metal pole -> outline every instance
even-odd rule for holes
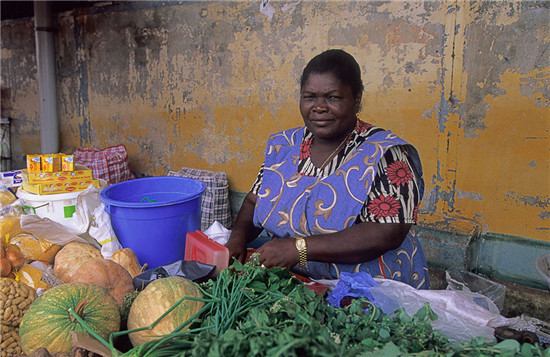
[[[40,106],[40,125],[41,153],[55,153],[59,152],[59,131],[57,107],[56,77],[54,27],[50,1],[46,1],[34,0],[35,33],[37,66]]]

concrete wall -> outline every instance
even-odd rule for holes
[[[353,54],[361,65],[366,89],[361,119],[390,129],[416,146],[422,156],[427,190],[421,210],[421,225],[436,230],[458,232],[471,238],[471,232],[550,243],[549,105],[550,101],[549,8],[547,1],[303,1],[253,1],[137,2],[108,5],[58,14],[56,38],[61,149],[68,154],[78,147],[104,147],[124,143],[129,151],[131,168],[139,175],[162,175],[185,166],[227,172],[232,192],[247,192],[261,163],[267,134],[302,124],[298,109],[298,77],[309,59],[327,48],[342,48]],[[2,116],[12,117],[13,166],[24,166],[24,155],[40,152],[39,120],[33,18],[1,22],[1,64],[3,89]]]

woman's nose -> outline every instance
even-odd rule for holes
[[[313,104],[313,111],[318,112],[323,112],[327,110],[327,102],[325,98],[316,98],[314,103]]]

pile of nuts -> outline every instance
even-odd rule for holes
[[[37,297],[36,291],[27,285],[10,278],[2,277],[0,280],[0,298],[1,334],[0,357],[4,357],[13,356],[22,353],[19,336],[19,326],[24,315],[32,303]]]

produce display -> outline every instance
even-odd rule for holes
[[[99,336],[105,339],[112,333],[118,331],[120,327],[120,320],[119,305],[105,289],[94,285],[82,283],[67,283],[51,288],[33,302],[21,321],[19,332],[21,341],[21,347],[24,353],[31,355],[36,349],[43,347],[52,352],[70,353],[72,349],[71,331]],[[82,326],[85,322],[87,329]]]
[[[135,290],[132,279],[144,271],[148,265],[141,266],[134,252],[129,248],[118,249],[105,259],[101,250],[90,244],[75,241],[58,245],[23,231],[16,211],[0,216],[1,299],[0,304],[1,340],[0,357],[97,357],[97,347],[106,356],[258,356],[515,356],[550,357],[548,345],[537,341],[525,342],[510,338],[497,343],[480,337],[457,344],[433,328],[432,322],[438,318],[427,302],[413,317],[403,310],[383,311],[367,299],[346,296],[339,307],[330,306],[325,295],[326,286],[322,289],[306,284],[311,282],[282,268],[266,269],[253,259],[245,264],[237,262],[219,272],[216,277],[200,284],[178,276],[153,279],[143,290]]]
[[[179,318],[181,324],[168,333],[126,350],[119,350],[114,342],[123,335],[131,334],[143,329],[131,329],[113,333],[108,341],[102,341],[114,356],[546,356],[550,356],[550,351],[537,344],[520,343],[515,340],[505,340],[497,344],[478,338],[467,343],[453,344],[443,335],[433,330],[431,323],[437,317],[427,304],[411,318],[404,310],[395,310],[391,317],[365,299],[349,299],[348,303],[339,308],[328,305],[324,297],[306,286],[286,269],[278,268],[267,269],[248,263],[244,265],[236,262],[228,269],[223,270],[217,279],[199,285],[195,284],[203,294],[203,298],[190,297],[185,294],[171,307],[175,308],[186,301],[204,301],[204,306],[194,314],[195,308],[188,312],[187,319]],[[159,318],[145,328],[149,330],[158,324],[163,318]],[[155,301],[148,302],[148,306],[154,306]],[[140,292],[133,305],[145,290]]]

